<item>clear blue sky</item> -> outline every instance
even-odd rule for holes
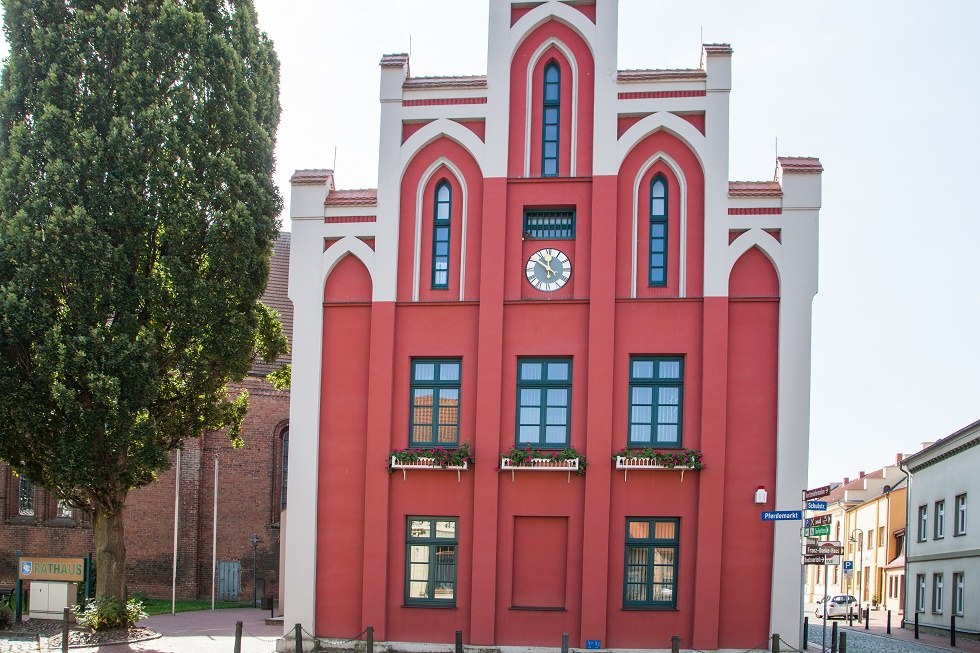
[[[810,487],[872,470],[980,418],[980,218],[972,200],[980,182],[980,58],[975,54],[980,2],[960,0],[925,5],[904,0],[826,0],[819,2],[699,0],[620,0],[619,68],[697,67],[701,41],[728,42],[734,47],[730,178],[744,181],[772,178],[776,138],[780,155],[817,155],[825,165],[820,243],[820,290],[814,302]],[[378,62],[383,53],[410,51],[413,75],[485,74],[487,0],[376,0],[356,3],[327,0],[256,0],[260,25],[274,39],[281,61],[283,114],[279,134],[277,180],[288,203],[288,177],[295,168],[333,167],[336,147],[336,182],[345,188],[377,186]]]

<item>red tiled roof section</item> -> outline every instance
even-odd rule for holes
[[[291,184],[317,184],[330,183],[332,187],[333,170],[327,169],[301,169],[295,171],[289,180]]]
[[[422,89],[445,88],[487,88],[487,81],[486,76],[480,75],[474,75],[472,76],[418,77],[407,78],[403,84],[403,89]]]
[[[652,81],[675,80],[704,80],[706,77],[706,71],[699,69],[630,69],[617,71],[617,81],[622,82],[635,82]]]
[[[818,158],[812,157],[778,157],[778,161],[784,172],[806,174],[817,174],[822,173],[824,169]]]
[[[334,190],[329,193],[324,203],[327,206],[373,206],[377,204],[377,189],[353,189],[351,190]]]
[[[261,301],[277,312],[290,347],[292,349],[293,315],[293,306],[287,295],[291,236],[290,232],[281,232],[274,243],[266,289],[262,296]],[[258,360],[251,371],[252,375],[264,376],[281,365],[291,361],[291,354],[280,357],[274,364],[268,364]]]
[[[729,197],[781,197],[783,193],[780,184],[774,181],[729,181]]]
[[[714,43],[710,44],[703,44],[703,47],[707,54],[712,55],[729,55],[733,54],[733,50],[730,44],[720,43]]]
[[[409,60],[409,55],[406,53],[394,53],[383,55],[379,66],[386,67],[401,67],[407,64]]]
[[[880,478],[885,478],[885,469],[883,468],[866,474],[862,477],[850,479],[845,483],[838,485],[831,490],[830,494],[820,500],[832,503],[843,500],[845,496],[845,492],[849,490],[860,490],[865,488],[865,479]]]

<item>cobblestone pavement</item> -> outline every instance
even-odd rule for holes
[[[841,628],[839,632],[847,632],[846,643],[848,653],[917,653],[924,652],[933,653],[940,651],[976,650],[975,642],[960,642],[967,645],[951,648],[948,643],[938,638],[928,643],[921,641],[901,639],[884,635],[866,632],[858,628]],[[809,651],[821,652],[821,645],[823,637],[823,625],[810,625],[808,639],[810,643]],[[831,651],[831,643],[832,627],[828,624],[826,635],[826,651]]]
[[[142,642],[106,645],[97,647],[71,648],[72,653],[231,653],[234,649],[236,621],[243,621],[242,653],[269,653],[275,650],[275,640],[282,635],[282,625],[265,625],[265,618],[269,612],[256,609],[235,609],[209,610],[151,617],[139,624],[163,635],[159,638]],[[0,640],[0,653],[18,653],[37,652],[37,642],[16,642]],[[42,645],[46,643],[42,637]]]

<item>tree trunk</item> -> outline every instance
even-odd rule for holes
[[[125,493],[116,505],[121,506],[110,512],[97,509],[94,514],[93,529],[95,546],[96,584],[95,596],[111,595],[125,602],[127,598],[126,594],[125,571],[126,554],[124,539],[123,506],[125,502]]]

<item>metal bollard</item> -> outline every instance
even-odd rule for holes
[[[842,631],[840,634],[839,648],[838,649],[839,653],[846,653],[846,647],[847,635],[846,631]]]
[[[950,647],[956,647],[956,614],[951,615],[950,622]]]
[[[869,623],[870,619],[869,612],[870,612],[869,608],[865,608],[865,612],[864,616],[865,622],[865,630],[869,630]]]
[[[302,627],[300,623],[296,623],[294,628],[295,640],[295,653],[303,653],[302,634]]]
[[[891,619],[892,615],[891,610],[888,610],[886,616],[886,634],[891,634]]]
[[[243,622],[237,620],[235,630],[234,653],[241,653],[241,647],[243,628]]]
[[[680,649],[680,636],[674,635],[671,638],[671,653],[679,653]]]
[[[838,633],[838,624],[836,621],[832,623],[831,642],[831,653],[837,653]]]
[[[463,653],[463,635],[462,630],[455,630],[455,653]]]
[[[561,653],[568,653],[569,649],[569,637],[568,633],[562,633],[561,640]]]
[[[374,649],[374,630],[373,626],[368,626],[366,629],[366,653],[373,653]]]
[[[63,610],[62,639],[62,643],[61,647],[62,653],[67,653],[69,645],[69,608],[65,607]]]
[[[919,614],[916,610],[914,617],[914,637],[916,640],[919,639]]]
[[[803,625],[803,641],[802,643],[803,651],[808,651],[808,642],[809,618],[805,615]]]
[[[780,653],[780,636],[774,633],[771,637],[771,653]]]

